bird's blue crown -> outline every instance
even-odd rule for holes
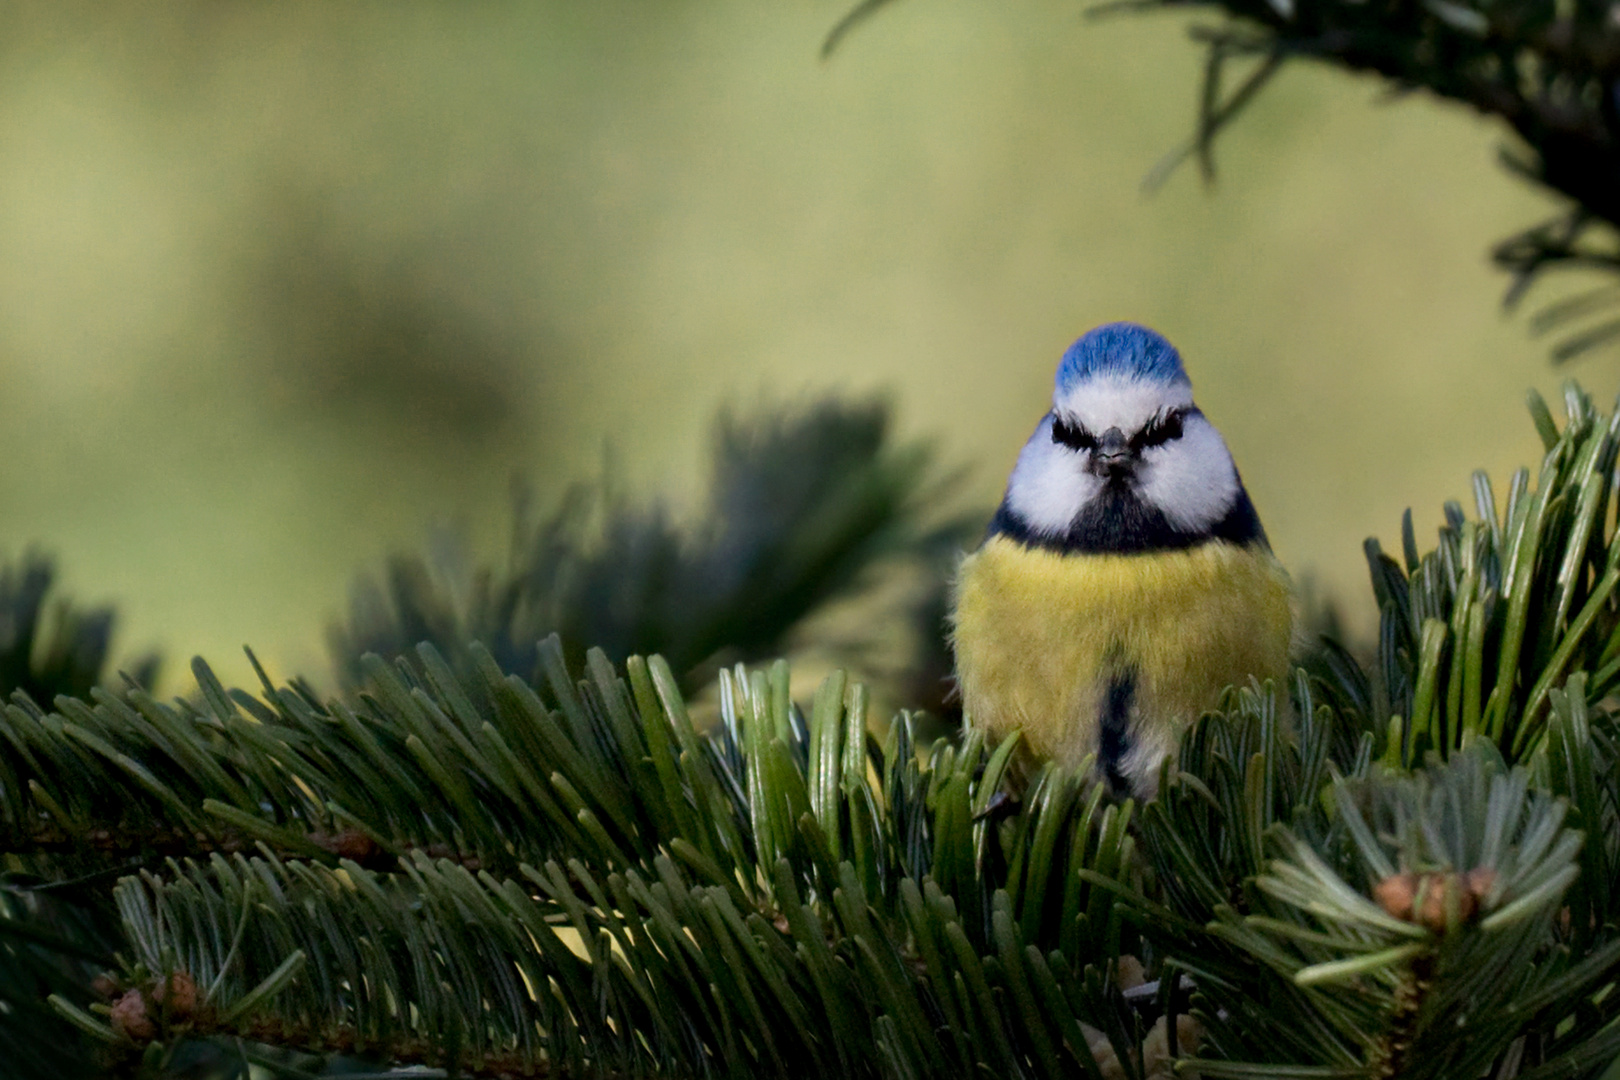
[[[1065,353],[1056,373],[1055,390],[1059,395],[1098,375],[1116,375],[1165,383],[1189,381],[1177,350],[1162,336],[1143,326],[1127,322],[1117,322],[1097,327],[1078,339]]]

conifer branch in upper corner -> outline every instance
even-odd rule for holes
[[[1195,134],[1149,173],[1144,186],[1154,188],[1188,157],[1196,157],[1206,180],[1214,176],[1213,142],[1288,59],[1312,59],[1381,77],[1399,94],[1421,89],[1501,120],[1519,139],[1502,157],[1506,167],[1568,198],[1568,209],[1497,244],[1493,259],[1513,278],[1505,300],[1511,307],[1547,269],[1585,267],[1620,274],[1620,26],[1605,0],[1577,0],[1565,6],[1546,0],[1421,0],[1397,5],[1321,0],[1105,0],[1091,8],[1094,13],[1155,10],[1215,10],[1229,17],[1223,26],[1194,25],[1190,33],[1207,51]],[[1620,289],[1611,284],[1547,306],[1532,319],[1532,331],[1564,333],[1552,356],[1561,361],[1620,338]],[[829,52],[888,0],[864,0],[837,24],[824,45]]]

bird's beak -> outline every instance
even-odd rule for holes
[[[1097,445],[1092,454],[1093,467],[1098,474],[1113,477],[1128,471],[1132,465],[1133,457],[1127,438],[1119,427],[1110,427],[1098,437]]]

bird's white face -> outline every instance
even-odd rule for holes
[[[1190,386],[1185,381],[1165,382],[1118,375],[1101,375],[1072,386],[1054,400],[1053,410],[1044,418],[1020,454],[1008,483],[1007,504],[1037,534],[1056,536],[1065,533],[1087,505],[1111,485],[1125,485],[1140,502],[1159,510],[1176,530],[1194,535],[1212,529],[1232,507],[1241,489],[1236,470],[1222,437],[1193,405]]]

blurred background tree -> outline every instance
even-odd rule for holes
[[[882,684],[889,699],[947,722],[960,715],[948,681],[952,668],[944,637],[950,570],[959,552],[975,543],[990,515],[942,513],[957,479],[939,470],[932,448],[919,442],[895,446],[889,402],[824,399],[802,408],[767,407],[746,418],[723,412],[715,418],[707,497],[694,524],[682,527],[663,502],[634,503],[607,479],[575,486],[550,511],[542,511],[522,489],[515,498],[512,546],[505,565],[475,563],[453,536],[427,556],[398,554],[388,562],[385,584],[364,575],[355,584],[348,618],[328,633],[333,662],[348,689],[362,684],[367,653],[420,666],[415,647],[430,641],[464,678],[475,673],[468,644],[481,642],[501,668],[540,681],[538,642],[552,633],[563,636],[566,661],[577,668],[591,646],[619,663],[633,655],[663,655],[689,693],[703,690],[724,666],[793,654],[850,667]],[[838,601],[853,601],[838,617]]]

